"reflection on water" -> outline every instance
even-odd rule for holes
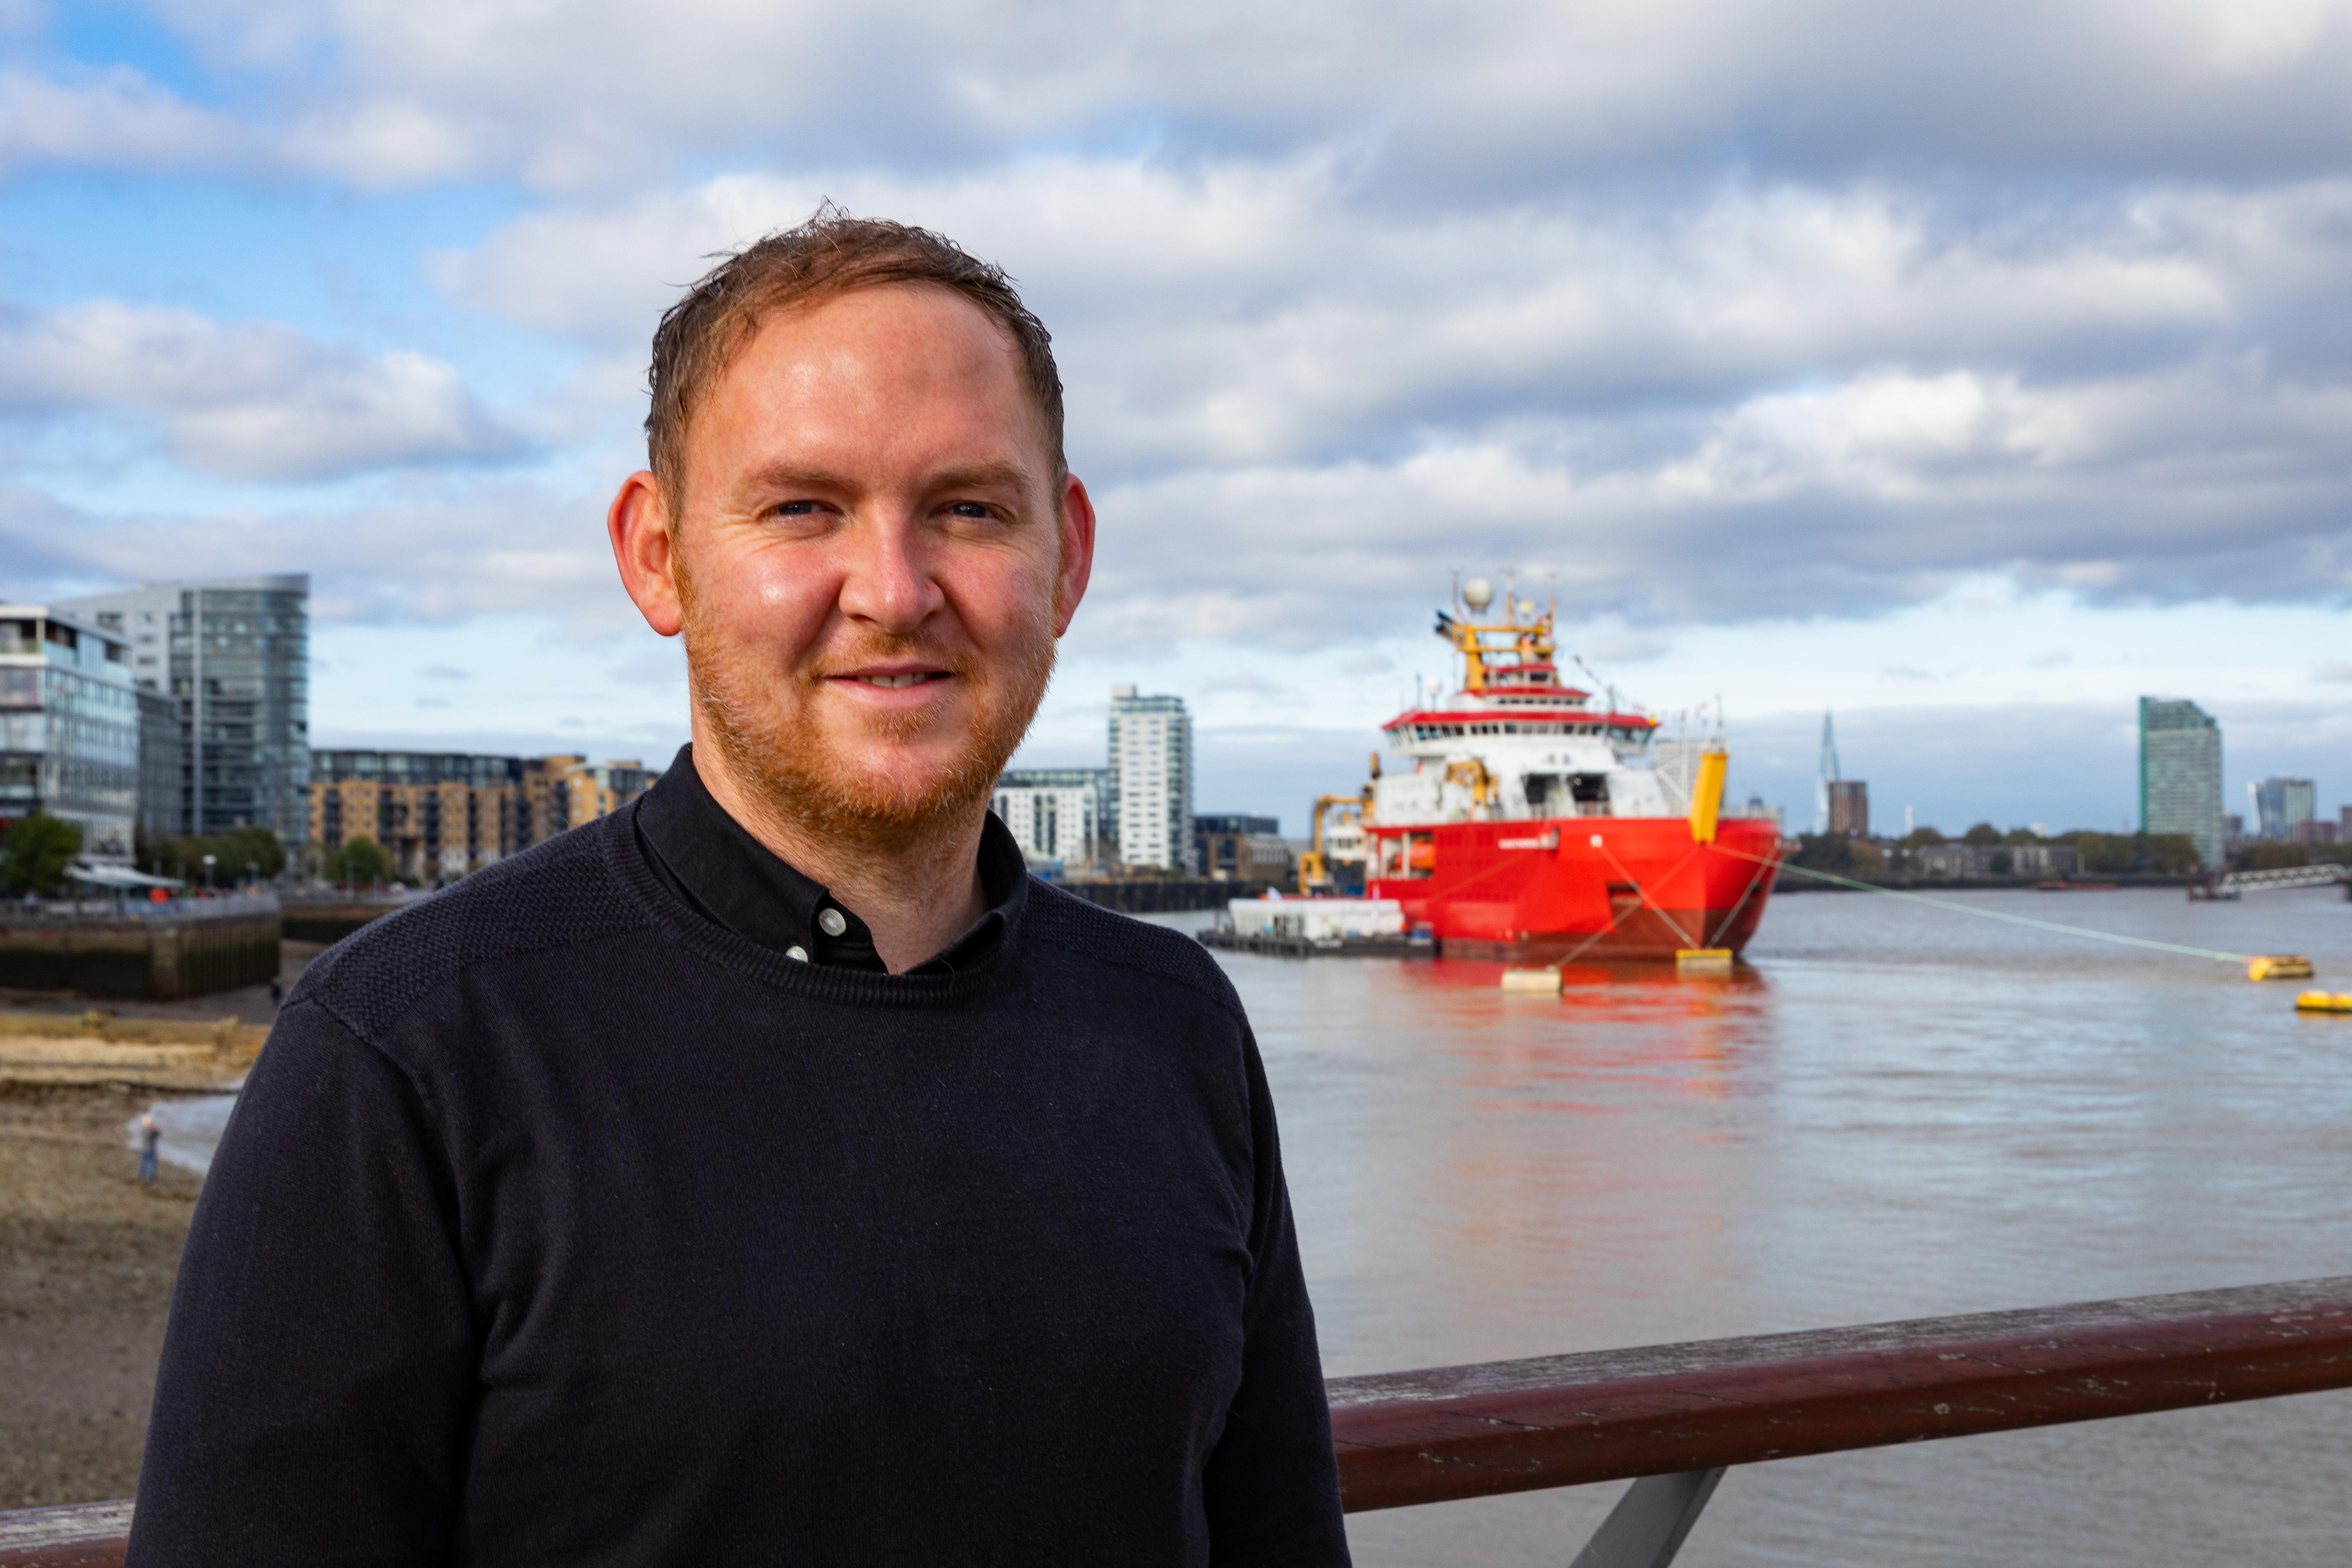
[[[1249,1007],[1274,1080],[1328,1365],[1334,1374],[2352,1272],[2352,1018],[2297,1016],[2291,984],[2253,985],[2229,964],[2098,944],[1865,895],[1812,894],[1776,900],[1745,969],[1729,980],[1679,979],[1664,969],[1575,969],[1559,999],[1502,994],[1496,964],[1221,956]],[[1731,1476],[1680,1561],[1686,1563],[2334,1563],[2352,1557],[2336,1502],[2352,1485],[2352,1395],[2324,1396],[1759,1467]],[[2309,952],[2326,983],[2352,984],[2352,908],[2328,889],[2190,906],[2177,891],[1956,894],[1956,901],[2237,952]],[[1562,1563],[1613,1496],[1612,1487],[1360,1517],[1351,1526],[1363,1564]]]

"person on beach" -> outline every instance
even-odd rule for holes
[[[1338,1565],[1349,1563],[1317,1342],[1263,1065],[1233,986],[1192,938],[1110,913],[1026,876],[1017,843],[986,808],[995,779],[1031,722],[1092,569],[1097,519],[1064,455],[1062,391],[1047,333],[1003,274],[932,232],[825,210],[720,262],[663,316],[652,350],[649,468],[623,480],[606,521],[623,585],[655,632],[685,640],[692,743],[635,804],[477,874],[327,950],[294,984],[215,1156],[194,1220],[163,1352],[128,1560],[133,1566],[371,1563]]]
[[[142,1114],[139,1124],[140,1150],[138,1178],[141,1182],[152,1183],[158,1178],[158,1152],[161,1134],[160,1126],[151,1110]]]

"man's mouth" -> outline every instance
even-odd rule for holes
[[[919,671],[898,674],[861,675],[846,678],[887,689],[897,689],[949,678],[947,671]]]

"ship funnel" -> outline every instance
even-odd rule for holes
[[[1688,815],[1691,837],[1695,843],[1712,843],[1717,837],[1727,767],[1727,754],[1720,746],[1710,746],[1701,752]]]
[[[1482,577],[1473,577],[1464,584],[1462,589],[1463,601],[1473,613],[1482,613],[1493,603],[1494,592],[1491,583]]]

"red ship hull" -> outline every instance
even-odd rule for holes
[[[1754,934],[1769,897],[1780,850],[1776,825],[1761,818],[1722,818],[1714,843],[1696,843],[1685,818],[1566,817],[1371,828],[1375,865],[1419,864],[1424,874],[1371,879],[1366,895],[1400,900],[1408,926],[1429,926],[1446,955],[1550,963],[1579,960],[1671,958],[1681,950],[1709,948],[1740,951]],[[1381,841],[1410,840],[1383,857]]]

